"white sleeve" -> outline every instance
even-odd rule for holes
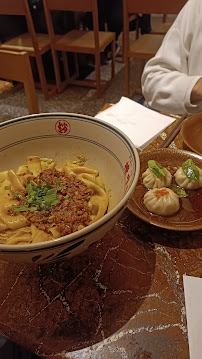
[[[165,36],[162,44],[155,57],[149,60],[145,66],[142,77],[142,88],[143,94],[149,106],[154,109],[165,113],[174,114],[181,114],[186,112],[191,113],[201,111],[202,102],[196,105],[191,104],[190,97],[192,89],[196,83],[202,76],[202,60],[201,63],[196,58],[200,56],[191,49],[193,41],[198,41],[198,45],[199,47],[201,42],[199,36],[201,30],[197,30],[201,24],[201,0],[188,0],[188,1],[181,11],[170,29]],[[195,57],[197,71],[190,71],[189,67],[190,63],[190,50],[191,52],[191,56]],[[200,71],[198,71],[198,66],[200,66]],[[195,73],[192,76],[191,72]]]

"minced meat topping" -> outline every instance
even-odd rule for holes
[[[87,187],[85,183],[80,180],[74,175],[68,175],[64,172],[59,171],[55,169],[47,169],[39,174],[40,175],[27,181],[27,193],[20,200],[20,206],[16,206],[15,212],[22,211],[30,224],[34,224],[38,228],[50,234],[50,227],[55,227],[59,231],[61,236],[63,236],[74,232],[81,228],[86,227],[90,222],[90,209],[88,205],[89,199],[93,195],[93,191]]]

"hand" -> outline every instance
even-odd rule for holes
[[[202,101],[202,78],[200,78],[196,83],[192,90],[191,94],[191,98],[190,99],[192,104],[193,104],[199,101]]]

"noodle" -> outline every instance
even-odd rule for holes
[[[93,223],[105,215],[108,207],[108,196],[106,192],[104,184],[97,170],[84,166],[85,161],[82,156],[78,156],[79,160],[74,162],[66,161],[62,167],[57,169],[53,160],[34,156],[28,156],[26,165],[21,165],[16,171],[12,170],[0,172],[0,243],[7,244],[26,244],[37,243],[51,240],[77,231]]]

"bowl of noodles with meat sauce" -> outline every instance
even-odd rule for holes
[[[84,251],[94,242],[98,241],[109,231],[119,218],[135,188],[140,172],[139,157],[137,151],[127,136],[116,128],[105,122],[88,116],[68,113],[50,113],[30,115],[0,123],[0,258],[10,261],[29,263],[44,263],[72,257]]]

